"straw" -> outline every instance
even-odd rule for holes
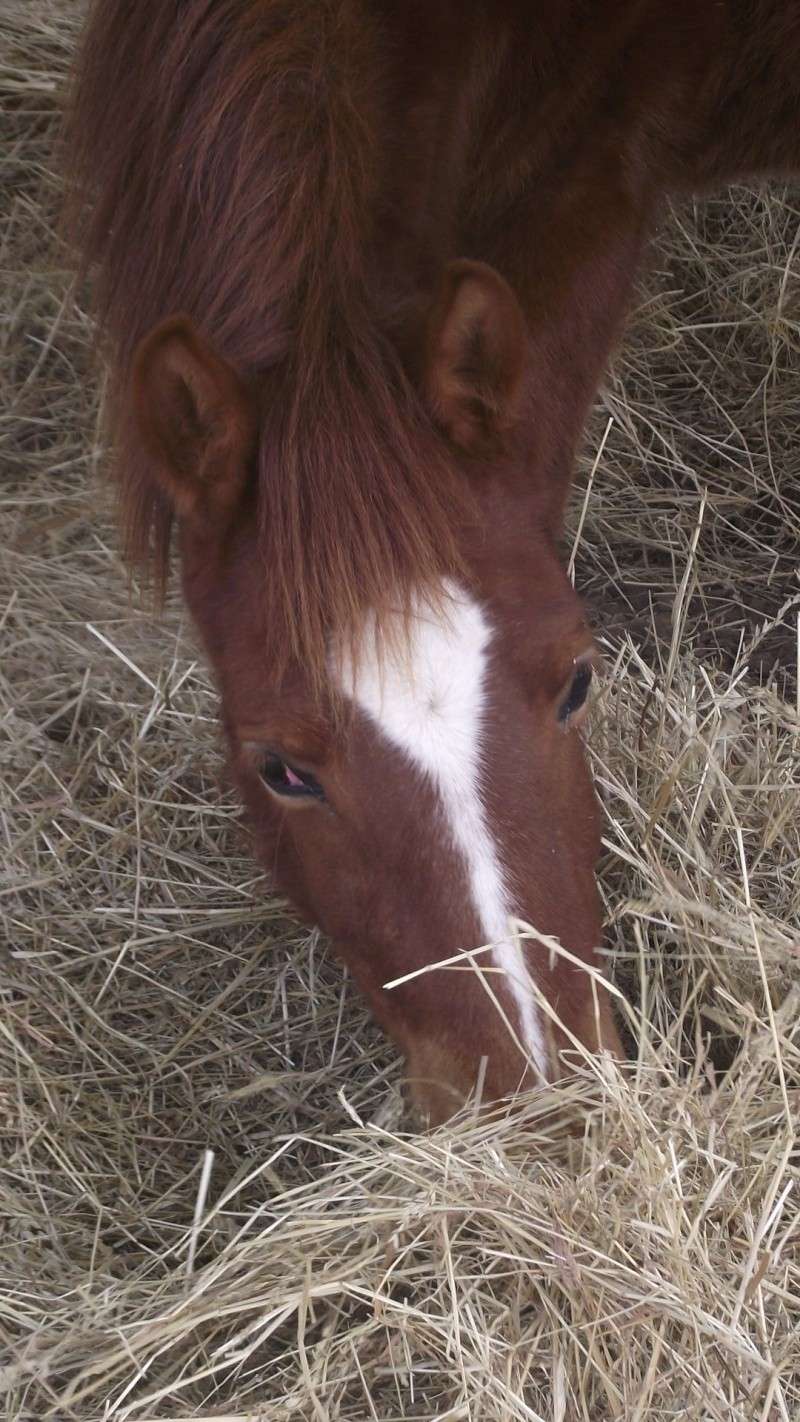
[[[52,235],[62,168],[54,146],[59,97],[81,16],[71,0],[11,0],[0,21],[2,326],[0,332],[0,1411],[11,1422],[342,1420],[641,1422],[654,1418],[776,1422],[800,1416],[800,1162],[793,1128],[800,1106],[800,751],[798,648],[800,513],[800,361],[796,195],[739,190],[675,212],[659,235],[624,345],[590,419],[566,544],[607,662],[587,737],[604,815],[605,947],[616,990],[628,999],[629,1066],[580,1060],[573,1081],[423,1132],[405,1110],[399,1061],[321,938],[298,926],[259,873],[223,772],[214,693],[175,590],[159,622],[128,597],[105,479],[86,292],[69,292],[69,260]]]

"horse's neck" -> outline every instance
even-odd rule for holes
[[[712,4],[698,4],[696,0],[605,0],[583,8],[567,0],[553,0],[532,18],[529,0],[504,6],[512,73],[531,75],[525,103],[519,104],[520,85],[501,73],[497,108],[490,123],[509,163],[509,128],[501,119],[510,98],[518,104],[517,134],[525,128],[529,169],[546,168],[554,153],[571,168],[570,145],[577,135],[578,144],[610,120],[616,122],[629,172],[644,171],[664,189],[719,185],[738,178],[795,175],[800,167],[800,9],[794,0],[717,0]]]
[[[714,5],[698,5],[695,0],[608,0],[580,8],[567,1],[541,7],[532,21],[530,4],[507,5],[503,51],[477,133],[477,146],[465,169],[470,187],[463,232],[464,250],[497,266],[512,283],[529,318],[538,380],[534,400],[538,452],[567,478],[571,451],[623,317],[649,229],[664,197],[672,190],[754,174],[800,170],[800,14],[794,0],[726,0]]]
[[[800,169],[800,10],[794,0],[727,0],[715,7],[719,28],[713,52],[708,55],[707,78],[695,133],[678,177],[683,187],[718,185],[737,179],[796,175]]]
[[[412,65],[416,33],[412,22],[403,31],[404,57],[397,74],[400,133],[404,135],[402,160],[390,174],[380,261],[422,288],[450,256],[485,259],[508,277],[528,317],[532,346],[532,451],[552,475],[556,510],[568,484],[572,457],[588,407],[623,319],[652,219],[667,191],[742,172],[800,167],[800,129],[796,96],[800,91],[800,20],[793,17],[793,0],[723,0],[723,4],[698,6],[695,0],[604,0],[588,7],[566,0],[539,7],[526,0],[486,5],[466,1],[451,54],[443,39],[451,6],[431,0],[424,58]]]

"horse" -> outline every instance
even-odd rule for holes
[[[435,1125],[479,1091],[485,1102],[567,1075],[588,1052],[624,1056],[598,956],[603,935],[596,882],[600,817],[580,735],[596,663],[596,644],[559,550],[564,510],[585,417],[620,331],[649,238],[668,194],[702,191],[736,177],[794,172],[800,149],[800,12],[787,0],[543,0],[159,0],[155,6],[93,0],[79,60],[67,126],[72,222],[84,266],[93,271],[97,318],[112,374],[111,416],[127,554],[163,588],[173,541],[177,544],[184,596],[216,677],[232,776],[247,807],[259,858],[302,916],[325,930],[386,1031],[402,1049],[414,1102]]]

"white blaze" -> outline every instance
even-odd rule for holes
[[[443,609],[420,606],[407,631],[398,627],[397,639],[379,650],[373,628],[368,628],[355,668],[349,658],[343,656],[338,671],[341,687],[373,721],[387,739],[428,776],[438,793],[452,840],[464,858],[476,913],[496,966],[502,970],[518,1011],[521,1040],[535,1066],[545,1075],[546,1052],[530,981],[520,945],[509,931],[510,897],[480,794],[480,768],[487,696],[485,682],[491,629],[480,607],[455,585],[448,583]]]

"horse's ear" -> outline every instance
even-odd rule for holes
[[[182,519],[224,524],[242,497],[256,440],[257,420],[253,401],[236,372],[211,349],[186,316],[174,316],[163,322],[144,338],[135,352],[132,375],[134,408],[139,428],[152,462],[154,476]]]
[[[527,330],[521,307],[507,282],[492,267],[476,261],[458,260],[446,266],[439,297],[428,321],[425,385],[435,416],[458,445],[476,452],[495,443],[519,418],[523,405],[526,364]]]

